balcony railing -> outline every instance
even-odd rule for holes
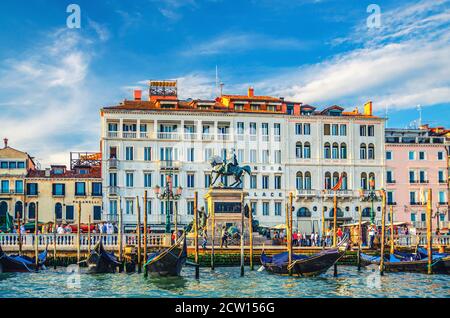
[[[218,140],[226,141],[230,140],[230,134],[218,134],[217,136]]]
[[[197,134],[195,133],[184,133],[184,139],[187,140],[197,140]]]
[[[203,141],[213,141],[214,139],[214,135],[209,133],[203,133],[201,138],[202,138]]]
[[[134,139],[136,138],[137,134],[136,132],[123,132],[123,138]]]
[[[140,132],[139,137],[140,135],[140,139],[148,139],[150,135],[148,132]]]
[[[159,162],[160,168],[161,169],[176,169],[180,168],[181,164],[179,161],[167,160],[162,160]]]
[[[158,139],[167,140],[179,140],[180,138],[180,134],[176,132],[158,132],[157,135]]]
[[[109,195],[118,195],[119,191],[119,187],[115,186],[110,186],[109,185],[108,190]]]
[[[299,197],[313,197],[317,196],[317,192],[316,190],[308,189],[299,189],[297,190],[296,191],[296,196]]]
[[[331,197],[335,195],[335,193],[336,193],[338,197],[349,197],[353,195],[353,191],[351,190],[336,190],[338,191],[330,190],[324,190],[323,193],[324,196],[327,197]]]
[[[109,131],[108,133],[108,137],[111,138],[117,138],[118,136],[118,132],[116,131]]]
[[[108,159],[108,165],[109,169],[117,169],[118,167],[118,160],[115,158],[112,158]]]

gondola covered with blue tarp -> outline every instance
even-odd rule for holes
[[[88,266],[88,273],[96,274],[99,273],[112,273],[116,272],[117,267],[121,265],[121,264],[113,252],[109,252],[105,250],[101,238],[99,241],[91,251],[88,259],[84,261]]]
[[[36,267],[35,259],[27,256],[21,255],[8,255],[2,250],[0,245],[0,273],[17,272],[33,272],[41,269],[45,269],[45,264],[47,257],[47,250],[38,254],[38,263]]]

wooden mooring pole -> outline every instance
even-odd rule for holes
[[[78,207],[78,213],[77,218],[78,216],[77,225],[77,262],[78,264],[81,260],[81,246],[80,242],[81,238],[81,202],[79,202]]]
[[[57,221],[56,212],[54,212],[54,218],[53,235],[53,261],[54,269],[58,268],[57,267],[56,257],[57,255]]]
[[[428,189],[427,202],[426,225],[427,223],[427,241],[428,261],[428,274],[432,274],[432,189]]]
[[[292,268],[290,267],[292,263],[293,248],[292,243],[292,228],[293,218],[292,214],[293,198],[293,194],[291,191],[289,194],[289,199],[287,212],[288,216],[287,221],[287,237],[288,251],[288,255],[289,261],[288,259],[289,272],[290,277],[292,274]]]
[[[89,213],[88,220],[88,255],[89,255],[91,248],[91,216]]]
[[[381,219],[382,225],[381,234],[380,245],[381,243],[380,258],[380,263],[379,265],[380,275],[384,275],[384,264],[385,244],[385,229],[386,209],[386,194],[385,190],[381,190],[382,198],[382,212]]]
[[[244,275],[245,261],[244,248],[244,244],[245,232],[244,234],[245,229],[244,224],[245,220],[244,209],[244,194],[242,191],[241,196],[241,228],[240,247],[240,274],[242,278]]]
[[[338,206],[337,199],[337,191],[334,191],[334,195],[333,214],[333,247],[337,247],[337,211]],[[334,277],[337,277],[337,263],[335,263],[333,267],[333,273]]]
[[[19,211],[16,216],[18,220],[18,239],[19,255],[22,255],[22,239],[21,222],[21,216]],[[22,212],[23,214],[23,209]]]
[[[147,252],[148,254],[147,247],[147,230],[148,232],[147,225],[147,216],[148,210],[147,206],[148,202],[148,194],[146,190],[144,193],[144,221],[143,219],[144,224],[143,231],[144,231],[143,236],[144,243],[143,250],[144,255],[143,256],[144,258],[143,259],[145,265],[147,262]],[[146,269],[144,273],[146,277],[147,276],[148,272]]]
[[[394,226],[393,207],[394,206],[390,205],[390,253],[391,255],[394,254],[395,247],[394,240]]]
[[[250,263],[250,270],[252,271],[254,270],[253,259],[253,219],[251,207],[247,206],[249,209],[248,208],[249,214],[249,245],[250,251],[249,250]]]
[[[211,222],[211,234],[212,240],[211,245],[212,243],[211,250],[211,270],[214,270],[215,268],[214,257],[215,257],[214,253],[215,253],[214,249],[215,241],[215,217],[214,204],[212,204],[210,208]]]
[[[34,237],[35,243],[35,261],[36,271],[38,270],[39,260],[38,255],[39,257],[39,252],[38,243],[39,245],[38,238],[38,231],[39,213],[39,202],[36,202],[35,222],[35,230]]]
[[[140,211],[139,198],[140,197],[136,196],[137,208],[137,232],[136,230],[137,237],[137,259],[138,273],[141,273],[141,264],[142,266],[141,259],[141,220]]]
[[[362,208],[360,205],[359,210],[358,231],[358,247],[357,258],[357,262],[358,272],[361,268],[361,257],[362,239]]]
[[[194,229],[194,244],[195,248],[194,253],[195,271],[195,279],[199,279],[199,252],[198,231],[198,193],[199,192],[195,191],[194,196],[194,225],[193,223]],[[205,231],[205,229],[202,230]]]
[[[118,221],[118,251],[119,261],[121,264],[119,267],[119,272],[122,272],[123,268],[123,240],[122,242],[123,235],[122,216],[123,211],[122,210],[121,198],[119,198],[119,202]]]

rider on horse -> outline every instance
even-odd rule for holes
[[[230,171],[230,167],[237,167],[239,165],[237,159],[234,149],[233,148],[232,153],[233,153],[231,158],[228,162],[225,158],[223,163],[224,167],[224,171],[225,173],[229,173]]]

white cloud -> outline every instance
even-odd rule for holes
[[[98,108],[91,104],[94,100],[91,93],[95,88],[89,78],[89,69],[91,58],[90,41],[82,39],[77,32],[66,30],[59,30],[51,34],[48,38],[17,57],[0,62],[0,107],[3,114],[0,127],[0,135],[10,138],[10,146],[26,151],[37,158],[45,165],[52,163],[61,163],[68,164],[69,150],[97,150],[99,131]]]
[[[107,27],[106,26],[91,19],[88,19],[88,26],[93,29],[96,33],[100,41],[104,42],[110,39],[110,33]]]
[[[269,93],[313,104],[323,104],[340,103],[346,106],[359,105],[369,99],[373,100],[376,108],[383,109],[387,106],[394,108],[411,108],[418,104],[433,105],[450,101],[450,46],[449,11],[444,8],[449,1],[429,1],[420,1],[420,2],[383,13],[382,20],[384,24],[381,30],[368,30],[361,26],[345,40],[363,44],[363,48],[355,49],[323,62],[311,65],[305,65],[273,77],[268,81],[262,80],[254,85]]]

